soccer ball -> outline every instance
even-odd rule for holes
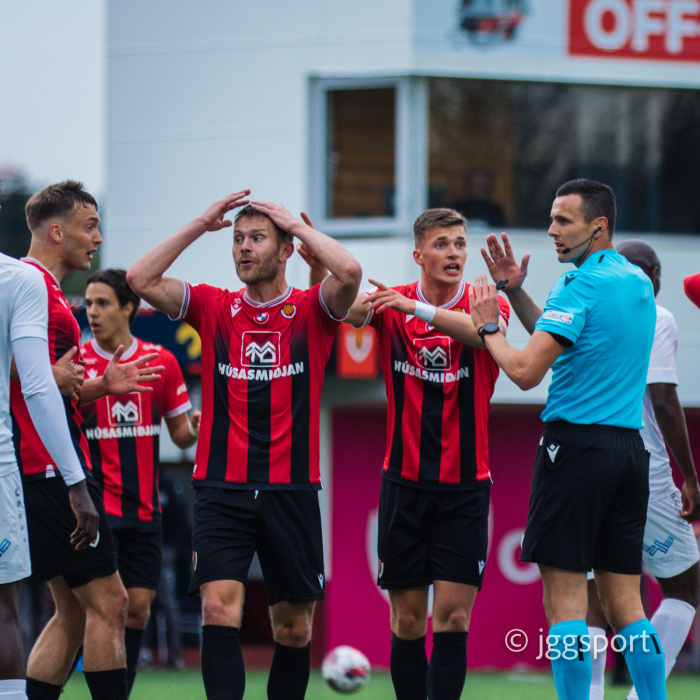
[[[370,676],[370,664],[366,656],[356,649],[350,646],[338,646],[330,651],[326,656],[322,665],[322,675],[331,688],[342,693],[349,693],[357,691],[366,685]]]

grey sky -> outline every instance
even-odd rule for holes
[[[22,171],[34,188],[67,178],[82,180],[90,191],[99,197],[105,195],[105,108],[106,0],[0,0],[0,166],[0,170],[10,167]]]

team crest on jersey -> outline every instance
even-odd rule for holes
[[[458,312],[465,314],[467,313],[465,308],[460,307],[454,307],[454,308],[450,310]]]
[[[281,315],[288,319],[293,318],[296,312],[296,305],[288,303],[283,306],[281,310]]]
[[[281,332],[245,331],[242,336],[241,353],[241,363],[243,367],[277,367],[280,363],[280,344]]]
[[[142,416],[141,395],[137,393],[124,396],[108,396],[108,416],[110,426],[141,425],[142,421]]]
[[[427,338],[414,338],[413,342],[414,344],[416,358],[422,368],[427,370],[438,371],[445,371],[451,367],[451,343],[449,338],[444,336],[436,336]]]
[[[263,324],[267,322],[269,318],[269,314],[266,312],[261,312],[254,317],[256,322],[260,324]]]

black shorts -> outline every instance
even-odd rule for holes
[[[24,489],[33,573],[42,580],[49,580],[59,575],[63,577],[70,588],[77,588],[95,579],[109,576],[116,571],[115,551],[111,530],[104,508],[100,488],[90,475],[87,479],[87,488],[99,515],[98,537],[93,545],[77,552],[70,543],[70,536],[76,526],[76,519],[70,506],[67,488],[62,478],[56,477],[25,482]]]
[[[234,580],[246,583],[254,552],[258,553],[270,605],[283,601],[302,603],[323,599],[325,581],[320,511],[317,491],[242,490],[200,486],[196,491],[193,519],[193,557],[194,573],[190,589],[191,594],[196,592],[203,583],[220,580]]]
[[[632,575],[641,573],[643,540],[649,492],[649,454],[645,449],[639,431],[598,425],[584,426],[555,421],[546,425],[536,456],[530,497],[528,519],[520,556],[521,560],[573,571],[587,572],[592,569]]]
[[[394,482],[384,477],[381,486],[378,516],[378,585],[384,589],[403,589],[424,587],[439,579],[481,587],[488,546],[488,518],[490,499],[489,486],[468,490],[427,490]]]
[[[117,559],[117,567],[125,588],[132,588],[136,587],[157,590],[159,586],[162,562],[162,532],[160,523],[147,523],[139,525],[126,524],[118,518],[110,518]]]

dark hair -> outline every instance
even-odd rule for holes
[[[419,248],[423,243],[426,231],[435,228],[446,228],[454,226],[463,226],[466,234],[467,220],[463,215],[454,209],[446,208],[429,209],[420,214],[416,220],[413,227],[416,248]]]
[[[273,229],[277,235],[281,245],[293,241],[293,236],[279,228],[275,223],[268,215],[257,209],[254,205],[251,204],[241,208],[234,218],[234,226],[241,219],[262,217],[268,220],[272,225]]]
[[[558,189],[555,196],[560,197],[572,194],[579,194],[582,199],[581,209],[585,222],[589,223],[594,219],[601,216],[606,218],[608,222],[608,231],[611,239],[614,232],[616,220],[616,202],[614,192],[610,186],[596,181],[585,179],[576,179],[563,184]]]
[[[98,206],[94,197],[85,190],[82,182],[67,180],[60,183],[52,185],[34,194],[27,202],[25,208],[25,213],[29,229],[33,231],[49,218],[56,217],[66,217],[76,205],[81,206],[92,206],[97,212]]]
[[[141,299],[132,289],[127,282],[126,275],[126,271],[121,269],[106,269],[95,271],[87,280],[86,287],[91,284],[96,283],[102,283],[111,287],[114,291],[121,309],[130,301],[133,305],[133,309],[129,317],[129,326],[133,323],[139,308]]]

